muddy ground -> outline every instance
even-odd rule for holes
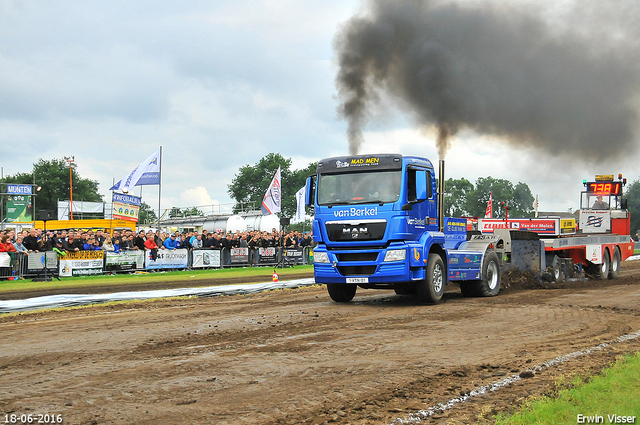
[[[531,283],[517,282],[495,298],[463,298],[453,284],[441,305],[418,305],[411,297],[395,295],[392,291],[359,290],[353,303],[333,304],[323,287],[268,292],[254,295],[172,300],[0,316],[0,420],[7,414],[61,414],[67,424],[300,424],[375,424],[410,423],[410,414],[468,395],[475,389],[515,375],[523,377],[511,385],[455,404],[424,419],[422,423],[491,423],[495,413],[514,410],[527,399],[556,391],[559,377],[596,373],[622,353],[640,351],[640,338],[615,343],[616,337],[640,331],[640,261],[624,263],[619,280],[570,283],[556,289],[521,289]],[[598,349],[530,374],[529,370],[550,360],[601,345]]]

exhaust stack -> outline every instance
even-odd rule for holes
[[[443,159],[440,159],[439,162],[438,187],[437,197],[438,219],[438,231],[443,232],[444,230],[444,202],[445,188],[444,167],[445,163]]]

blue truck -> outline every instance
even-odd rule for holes
[[[316,175],[307,179],[306,204],[314,207],[313,237],[317,245],[314,251],[314,275],[317,283],[326,284],[330,297],[337,302],[349,302],[354,298],[357,288],[393,289],[398,294],[414,294],[421,303],[437,303],[441,301],[445,287],[450,282],[458,282],[464,296],[495,296],[499,293],[502,261],[495,248],[505,246],[501,235],[475,235],[468,240],[465,219],[444,218],[444,161],[440,161],[438,183],[433,164],[428,159],[397,154],[334,157],[319,161]]]

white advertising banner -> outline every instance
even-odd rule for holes
[[[161,269],[184,268],[188,267],[188,249],[177,249],[173,250],[159,249],[157,253],[157,257],[155,261],[151,258],[151,251],[145,251],[145,269]]]
[[[136,250],[129,251],[121,251],[120,253],[110,252],[105,252],[105,270],[110,271],[121,271],[144,268],[145,258],[144,251]]]
[[[11,265],[10,256],[8,253],[2,252],[0,254],[0,267],[10,267]]]
[[[103,251],[80,251],[76,252],[67,252],[65,256],[60,258],[59,265],[59,277],[68,277],[98,275],[102,274],[103,270]]]
[[[221,267],[221,261],[220,250],[193,250],[192,252],[193,258],[192,268],[217,267]]]

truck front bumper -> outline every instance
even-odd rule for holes
[[[409,259],[385,262],[384,259],[387,249],[395,250],[404,248],[408,249],[408,245],[393,245],[386,249],[352,250],[329,251],[322,247],[313,252],[321,251],[326,252],[329,258],[329,263],[314,263],[314,275],[317,283],[355,283],[372,287],[380,285],[411,282],[424,279],[424,268],[420,267],[416,268],[411,268]]]

